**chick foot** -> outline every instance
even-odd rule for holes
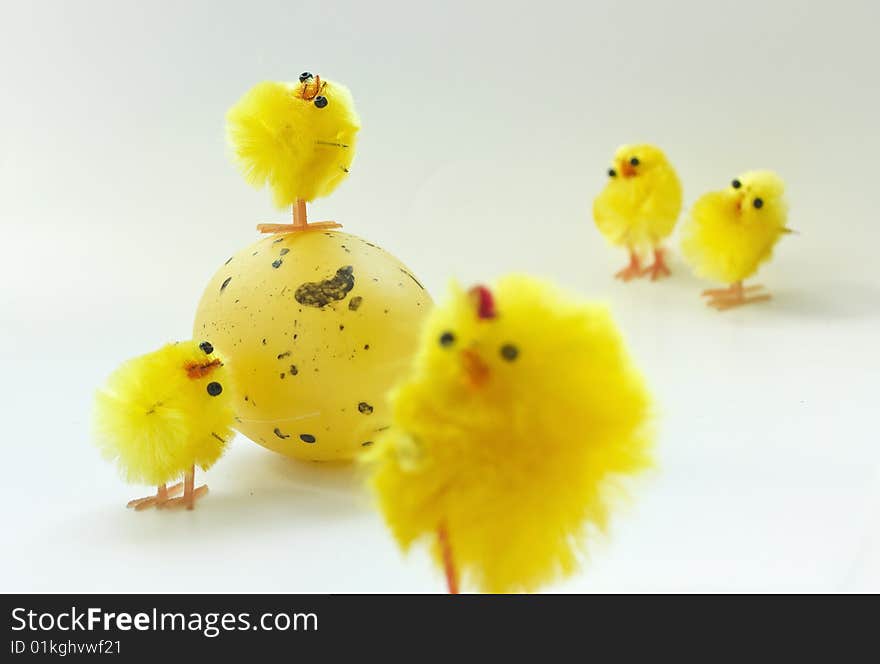
[[[714,308],[719,311],[723,311],[748,304],[770,300],[772,295],[765,293],[759,293],[764,287],[761,285],[756,285],[744,287],[741,282],[737,282],[726,289],[708,289],[703,291],[702,295],[708,298],[707,305]]]
[[[342,228],[341,224],[331,221],[308,223],[304,225],[290,224],[257,224],[257,230],[262,233],[286,233],[333,229]]]
[[[162,509],[185,509],[190,510],[194,509],[196,500],[200,498],[208,493],[208,485],[202,485],[193,489],[190,493],[167,501],[161,505]]]
[[[208,488],[206,484],[196,488],[194,486],[195,466],[191,466],[185,473],[183,485],[183,495],[179,497],[168,500],[161,507],[167,509],[185,508],[189,510],[194,509],[196,499],[208,493]]]
[[[450,546],[448,533],[445,525],[441,525],[437,530],[438,545],[442,556],[448,592],[450,594],[458,594],[459,592],[457,571],[454,562],[451,546]]]
[[[157,488],[157,493],[154,495],[132,500],[127,503],[126,507],[139,511],[152,507],[161,507],[172,498],[183,491],[183,483],[181,482],[167,488],[165,484],[161,485]]]
[[[667,276],[671,276],[671,271],[665,262],[664,255],[664,250],[659,248],[654,248],[654,262],[643,270],[641,274],[644,275],[650,275],[651,280],[655,281]]]
[[[341,224],[331,221],[327,221],[312,223],[307,222],[307,216],[306,201],[302,199],[297,199],[294,203],[292,209],[292,224],[258,224],[257,231],[264,233],[286,233],[341,228]]]
[[[627,267],[626,267],[614,274],[615,278],[620,279],[625,282],[627,282],[635,278],[642,276],[643,272],[638,255],[631,251],[630,254],[630,262]]]

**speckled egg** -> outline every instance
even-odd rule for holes
[[[410,270],[388,252],[356,236],[338,232],[306,231],[265,237],[231,257],[211,279],[197,309],[193,338],[210,341],[227,361],[236,382],[238,430],[261,445],[290,457],[314,460],[350,460],[390,423],[385,393],[404,373],[415,350],[421,324],[431,305],[431,298]]]

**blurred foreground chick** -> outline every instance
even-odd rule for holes
[[[454,286],[448,300],[430,314],[411,373],[392,394],[393,423],[369,453],[373,474],[370,482],[390,529],[403,550],[421,538],[433,540],[435,556],[445,569],[449,591],[458,592],[458,574],[484,592],[530,591],[576,570],[582,538],[605,529],[611,501],[622,477],[647,467],[651,442],[649,394],[606,307],[573,299],[550,284],[525,276],[512,275],[499,280],[491,290],[480,285],[464,293]]]
[[[793,232],[786,227],[787,205],[784,196],[784,183],[778,175],[769,171],[750,171],[736,178],[727,189],[705,194],[696,202],[683,230],[682,248],[684,256],[699,276],[729,284],[729,288],[705,290],[703,295],[708,297],[708,304],[720,311],[750,303],[769,300],[771,295],[761,292],[761,285],[745,287],[743,281],[754,274],[760,265],[771,258],[774,246],[782,235]]]
[[[221,457],[233,435],[231,428],[234,418],[228,370],[216,355],[210,343],[187,341],[167,345],[156,351],[127,361],[116,370],[96,395],[95,424],[98,445],[106,458],[116,461],[126,480],[133,483],[152,484],[158,486],[156,495],[131,501],[127,506],[139,510],[151,507],[180,507],[193,508],[195,500],[207,492],[207,486],[194,487],[194,468],[197,464],[205,471]],[[184,476],[184,481],[169,487],[168,483]],[[183,497],[174,498],[182,491]]]
[[[662,151],[653,145],[622,145],[615,154],[612,166],[608,171],[609,181],[594,202],[593,209],[594,220],[600,231],[612,245],[627,247],[631,263],[614,276],[625,281],[650,274],[652,281],[670,275],[661,245],[662,241],[671,234],[682,207],[682,189],[676,172]],[[653,250],[653,263],[644,269],[640,262],[640,252]]]
[[[262,232],[288,232],[301,230],[335,228],[341,226],[334,222],[306,223],[306,202],[330,194],[347,176],[354,157],[356,133],[361,125],[349,90],[340,84],[305,71],[295,83],[268,81],[257,84],[242,97],[227,113],[227,134],[237,163],[247,181],[258,188],[268,184],[279,207],[293,206],[293,224],[262,224],[257,227]]]

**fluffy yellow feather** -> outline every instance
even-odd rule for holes
[[[659,246],[672,232],[682,208],[682,187],[674,168],[660,149],[648,144],[622,145],[615,153],[607,184],[594,201],[593,212],[595,223],[602,234],[613,245],[626,247],[630,252],[630,265],[616,275],[625,281],[648,273],[654,279],[670,274]],[[654,264],[645,270],[640,265],[640,253],[654,249]]]
[[[356,135],[360,125],[349,90],[341,84],[304,72],[297,83],[266,81],[253,86],[227,113],[227,134],[237,163],[247,181],[257,188],[267,185],[272,189],[275,203],[280,207],[291,205],[298,199],[308,201],[330,194],[348,174],[355,152]]]
[[[208,342],[187,341],[167,345],[154,352],[134,358],[122,364],[108,379],[106,385],[96,393],[94,420],[97,444],[106,458],[116,461],[124,477],[129,482],[162,486],[188,473],[196,465],[206,470],[220,458],[233,435],[231,428],[234,420],[229,372]]]
[[[641,376],[630,359],[615,324],[605,306],[583,302],[548,283],[526,276],[512,275],[501,279],[490,289],[479,287],[466,293],[454,286],[446,302],[431,311],[411,373],[392,394],[393,425],[378,439],[367,460],[372,466],[371,484],[389,526],[402,549],[438,533],[434,548],[438,560],[461,571],[465,580],[485,592],[531,591],[576,569],[582,537],[605,529],[611,499],[620,478],[648,466],[652,436],[649,420],[650,400]]]
[[[699,276],[725,283],[734,283],[752,276],[761,264],[771,258],[774,246],[786,231],[787,207],[784,197],[784,183],[778,175],[769,171],[750,171],[738,177],[724,190],[706,193],[696,202],[683,230],[682,248],[685,256]]]

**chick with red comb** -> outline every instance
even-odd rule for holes
[[[372,463],[371,485],[388,526],[404,551],[421,541],[431,544],[438,567],[444,570],[450,593],[467,586],[486,592],[533,591],[576,570],[587,543],[606,529],[621,479],[649,466],[652,439],[650,396],[605,305],[589,303],[544,281],[524,275],[509,275],[489,286],[479,285],[465,291],[454,285],[447,299],[433,310],[423,329],[420,347],[409,373],[391,394],[392,425],[376,442],[367,459]]]

